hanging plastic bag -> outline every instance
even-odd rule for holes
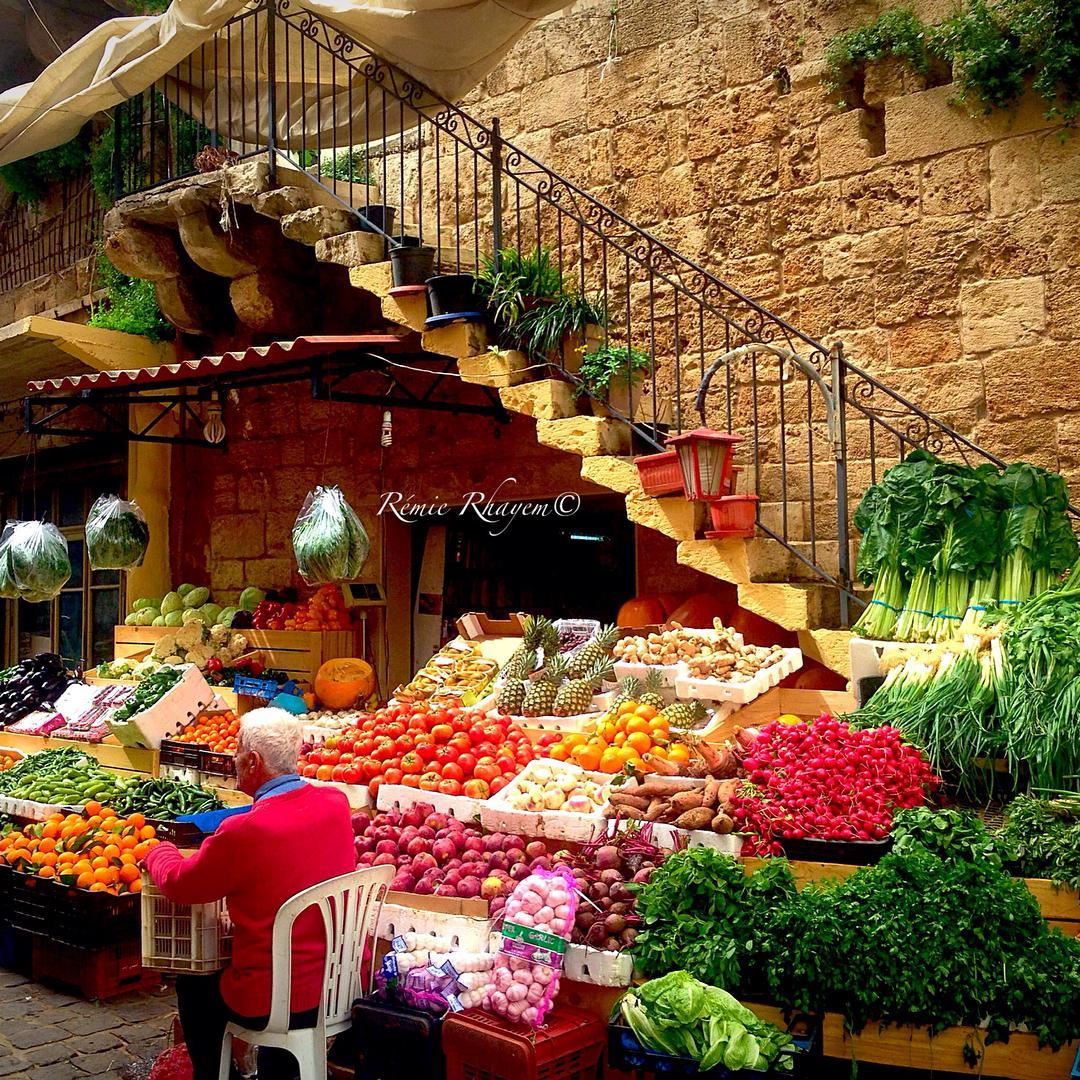
[[[68,581],[72,573],[66,540],[54,524],[36,521],[14,521],[8,521],[0,540],[0,594],[8,598],[19,598],[31,602],[42,602],[53,599]]]
[[[129,570],[142,566],[149,540],[149,528],[144,514],[136,502],[123,500],[114,495],[100,495],[91,508],[85,526],[85,535],[90,566],[92,570],[116,569]]]
[[[356,578],[369,554],[370,541],[357,515],[348,504],[339,488],[319,486],[307,496],[292,530],[293,547],[300,574],[308,585],[330,584]]]

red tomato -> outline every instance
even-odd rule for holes
[[[458,715],[451,720],[451,725],[455,733],[467,733],[472,725],[471,721],[462,716]]]
[[[423,744],[416,747],[415,752],[425,764],[434,761],[439,752],[437,747],[432,744]]]
[[[380,775],[379,777],[375,777],[369,782],[368,787],[369,795],[374,799],[377,795],[378,790],[384,781]]]
[[[390,737],[395,739],[399,738],[405,734],[406,728],[404,724],[399,721],[396,721],[387,725],[387,730],[386,734]]]
[[[486,764],[477,764],[474,770],[474,778],[487,782],[492,785],[492,791],[499,790],[494,787],[494,783],[501,778],[501,770],[494,763]]]
[[[437,772],[429,771],[421,775],[419,787],[423,790],[434,791],[438,789],[438,786],[441,781],[441,777]]]
[[[449,743],[454,735],[453,727],[449,724],[441,723],[436,725],[431,729],[431,733],[437,743]]]
[[[489,784],[482,780],[474,779],[466,781],[463,787],[463,794],[468,797],[478,799],[486,799],[491,792]]]
[[[475,755],[471,753],[463,753],[457,758],[457,763],[462,769],[466,776],[471,776],[478,760]]]
[[[323,764],[322,754],[319,751],[313,750],[307,754],[306,759],[307,762],[316,766]]]
[[[491,781],[490,788],[492,796],[498,792],[510,782],[508,778],[501,775]]]
[[[508,770],[516,771],[518,765],[513,757],[507,753],[503,753],[498,756],[495,763],[502,773]]]
[[[459,763],[454,762],[450,762],[443,765],[441,770],[441,774],[444,780],[449,780],[459,782],[464,780],[465,776],[464,772]]]
[[[408,774],[419,774],[424,772],[425,763],[421,756],[416,752],[409,752],[402,757],[400,768],[403,773]]]
[[[354,751],[356,758],[361,758],[370,756],[375,746],[374,740],[369,737],[356,742]]]
[[[427,731],[427,719],[422,715],[418,714],[410,717],[408,724],[409,729],[415,731]]]
[[[404,775],[401,768],[387,768],[383,774],[383,781],[388,784],[401,784]]]
[[[403,785],[412,788],[419,788],[420,782],[420,777],[413,774],[405,774],[402,779]]]
[[[448,744],[460,753],[470,751],[472,747],[469,736],[464,733],[457,733],[453,737]]]
[[[381,762],[372,758],[365,761],[362,766],[362,777],[363,781],[370,781],[376,777],[381,776],[383,767]]]
[[[361,770],[351,765],[345,769],[344,778],[344,783],[354,785],[360,783],[362,778]]]
[[[456,749],[448,746],[439,750],[435,758],[436,763],[440,766],[450,763],[456,763],[458,759],[459,753]]]
[[[374,761],[381,762],[388,760],[396,755],[393,743],[386,742],[376,747],[370,756]]]
[[[331,779],[336,782],[344,782],[345,766],[339,764],[332,769]]]
[[[459,795],[463,789],[461,783],[456,780],[450,779],[443,779],[439,784],[437,790],[441,793],[448,795]]]
[[[471,743],[477,746],[485,741],[485,736],[481,725],[475,725],[468,732]]]
[[[302,770],[302,775],[307,778],[315,778],[317,773],[318,766],[314,764],[305,764]]]

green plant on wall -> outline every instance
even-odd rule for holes
[[[631,346],[614,346],[606,344],[595,351],[584,354],[579,375],[581,392],[602,400],[606,398],[613,382],[630,377],[630,382],[635,382],[651,370],[652,364],[649,355]]]
[[[899,58],[921,73],[927,73],[935,62],[950,65],[961,98],[988,111],[1014,107],[1029,87],[1044,99],[1046,118],[1059,118],[1070,127],[1080,115],[1080,4],[1053,0],[965,0],[954,15],[936,27],[923,24],[908,8],[893,8],[882,13],[871,24],[836,35],[826,47],[827,85],[836,92],[847,93],[863,64],[889,57]]]
[[[51,184],[80,174],[85,170],[90,157],[90,143],[89,128],[84,128],[75,138],[59,146],[0,167],[0,179],[14,195],[18,203],[25,205],[36,205],[41,202]]]
[[[94,305],[89,322],[92,326],[145,336],[153,342],[172,338],[176,331],[160,312],[152,282],[129,277],[116,269],[103,254],[99,253],[97,268],[100,286],[108,290],[108,298]]]

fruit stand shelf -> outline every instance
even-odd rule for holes
[[[1067,934],[1080,936],[1080,891],[1056,886],[1048,879],[1025,879],[1024,883],[1037,901],[1044,919]],[[840,880],[852,875],[860,866],[847,864],[791,860],[789,864],[798,888],[811,881]],[[741,859],[745,873],[753,873],[763,865],[764,860],[755,858]]]
[[[102,766],[119,771],[126,771],[157,775],[158,753],[152,750],[122,746],[112,738],[100,743],[91,743],[45,736],[27,735],[6,731],[1,735],[5,748],[18,750],[25,754],[31,754],[44,750],[77,749],[98,761]]]
[[[237,631],[245,636],[251,649],[259,652],[266,667],[285,671],[292,678],[310,685],[324,660],[356,656],[360,644],[358,630],[323,631],[242,629]],[[153,647],[161,637],[175,632],[176,628],[164,627],[145,627],[118,625],[114,632],[115,656],[120,659],[138,655]]]

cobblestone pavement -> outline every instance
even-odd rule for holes
[[[90,1002],[35,983],[20,975],[0,969],[0,1077],[16,1080],[83,1080],[87,1077],[116,1078],[146,1075],[146,1071],[134,1066],[149,1062],[168,1045],[176,1004],[171,988],[148,993],[129,994],[101,1003]]]

